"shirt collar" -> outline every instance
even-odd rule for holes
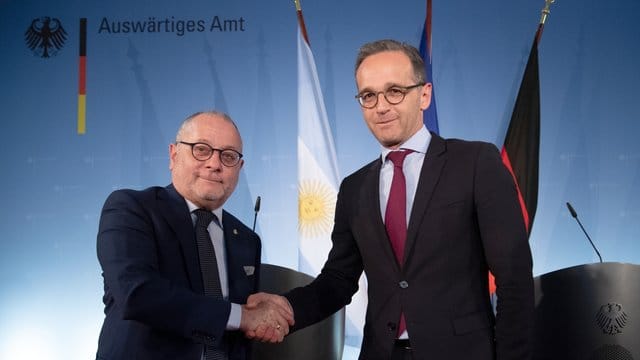
[[[421,128],[398,148],[397,150],[392,149],[381,146],[381,158],[384,163],[386,157],[390,152],[399,150],[404,149],[412,150],[419,153],[426,154],[431,138],[432,137],[430,133],[427,129],[423,123]]]
[[[222,226],[222,217],[223,211],[222,207],[215,209],[211,212],[216,216],[220,223],[221,228]],[[200,208],[197,206],[189,200],[185,198],[185,200],[188,206],[190,213],[192,213],[196,210]]]

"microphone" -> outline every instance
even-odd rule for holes
[[[598,250],[594,244],[586,231],[578,218],[577,213],[574,208],[573,208],[569,202],[566,203],[568,209],[570,212],[572,217],[575,218],[584,233],[589,241],[592,247],[598,256],[599,258],[600,263],[603,263],[602,258]]]
[[[262,197],[258,196],[257,197],[254,208],[254,219],[252,231],[254,231],[255,233],[255,229],[257,217],[259,210],[260,210],[261,198]]]

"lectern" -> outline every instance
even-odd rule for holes
[[[308,360],[338,360],[342,358],[344,339],[345,309],[344,308],[323,321],[288,335],[282,343],[276,344],[253,342],[252,360],[297,360],[301,359]],[[260,291],[272,293],[283,293],[295,287],[306,285],[312,281],[313,277],[291,269],[269,264],[262,264],[260,278]]]
[[[633,359],[640,360],[640,265],[609,262],[581,265],[552,272],[534,278],[536,307],[535,317],[534,360],[626,360]]]

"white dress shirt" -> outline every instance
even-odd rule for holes
[[[218,220],[210,223],[207,229],[209,233],[215,252],[222,293],[225,300],[228,300],[229,296],[229,288],[228,283],[226,253],[224,241],[224,234],[222,226],[222,208],[219,208],[212,211]],[[227,324],[227,330],[236,330],[240,328],[241,314],[241,305],[232,303],[230,315]],[[185,200],[189,208],[193,224],[195,227],[196,215],[192,212],[199,208],[190,201],[186,199]]]
[[[390,152],[405,149],[414,151],[407,155],[403,163],[403,171],[406,183],[406,219],[408,228],[412,208],[424,159],[432,136],[423,124],[421,129],[404,143],[400,145],[399,149],[393,150],[388,148],[382,147],[381,154],[382,165],[380,173],[380,183],[379,187],[380,197],[380,208],[383,222],[385,218],[387,204],[393,177],[394,167],[393,162],[386,160],[387,156]],[[406,329],[399,337],[401,339],[406,339],[410,338]]]

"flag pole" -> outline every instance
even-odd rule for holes
[[[548,16],[550,13],[550,5],[556,1],[554,0],[545,0],[545,5],[543,9],[541,11],[541,16],[538,28],[536,35],[536,42],[539,43],[542,35],[544,25]],[[297,3],[298,0],[296,0]]]
[[[302,35],[304,39],[308,46],[310,46],[310,43],[308,38],[305,24],[301,9],[300,0],[294,0],[294,1],[296,8],[297,15],[298,21]]]

